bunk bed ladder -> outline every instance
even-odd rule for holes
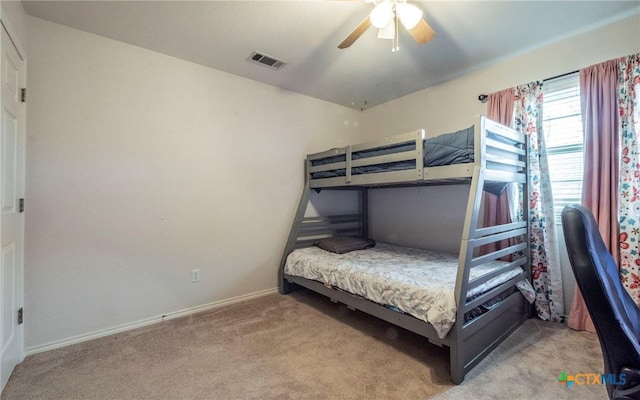
[[[473,246],[471,246],[469,240],[475,237],[475,232],[477,225],[484,183],[482,161],[475,163],[472,178],[469,187],[469,194],[460,250],[458,273],[456,279],[455,296],[458,306],[458,310],[456,314],[456,322],[449,333],[452,344],[450,347],[450,372],[452,381],[457,384],[462,382],[466,373],[465,366],[466,355],[464,351],[463,343],[464,339],[463,330],[464,315],[463,306],[468,288],[469,273],[471,261],[473,257]],[[474,143],[476,147],[475,154],[481,154],[478,147],[483,145],[476,140]],[[477,139],[479,135],[475,135]],[[483,135],[480,135],[481,140]]]
[[[529,209],[527,179],[527,137],[519,138],[522,142],[522,149],[515,151],[521,161],[503,161],[494,156],[487,147],[486,130],[496,124],[481,117],[475,128],[474,152],[481,157],[475,160],[469,191],[465,222],[462,235],[455,293],[457,304],[456,322],[449,334],[452,344],[450,348],[450,367],[452,380],[456,383],[462,382],[466,373],[524,321],[520,318],[510,317],[491,319],[473,320],[468,328],[464,321],[465,313],[485,301],[486,297],[496,295],[505,290],[513,290],[516,281],[529,278],[529,261],[528,252],[529,234],[527,218]],[[490,179],[492,181],[517,182],[523,185],[521,198],[525,220],[490,227],[478,228],[478,223],[485,181]],[[476,279],[472,282],[485,282],[504,271],[522,267],[524,272],[484,294],[479,299],[467,301],[466,297],[470,284],[470,271],[472,267],[512,254],[519,255],[494,272]],[[523,238],[520,242],[487,254],[479,255],[480,246],[486,244],[517,237]],[[484,325],[493,322],[496,326],[491,329],[504,330],[492,336],[485,336],[481,333],[474,337]],[[527,315],[531,313],[529,305],[518,293],[504,299],[511,304],[525,303]],[[516,165],[517,173],[500,170],[500,166],[494,167],[496,163]],[[515,137],[512,133],[504,132],[506,136]],[[504,148],[499,142],[496,146]],[[478,352],[473,348],[482,348]],[[494,163],[488,166],[487,161]]]

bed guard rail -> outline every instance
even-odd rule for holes
[[[307,156],[307,178],[310,182],[310,188],[368,185],[379,185],[402,182],[409,182],[423,180],[423,142],[425,138],[425,131],[421,129],[416,131],[365,143],[337,148]],[[388,167],[395,164],[395,168]]]
[[[516,182],[523,183],[526,181],[527,153],[527,136],[508,127],[481,116],[480,124],[484,133],[480,139],[480,145],[484,147],[484,152],[476,146],[476,154],[481,154],[482,160],[486,164],[486,169],[484,179],[487,181]]]

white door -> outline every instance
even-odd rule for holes
[[[24,129],[25,107],[21,100],[21,90],[24,86],[25,78],[25,64],[5,30],[1,27],[0,53],[0,109],[1,113],[0,164],[0,334],[0,389],[3,389],[15,367],[23,359],[23,326],[18,323],[18,315],[23,303],[23,267],[24,215],[21,211],[20,199],[24,197],[24,160],[25,138]]]

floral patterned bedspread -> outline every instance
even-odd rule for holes
[[[454,293],[458,264],[458,255],[379,243],[373,248],[341,254],[330,253],[315,246],[296,250],[289,255],[286,261],[284,272],[289,275],[298,276],[322,282],[381,304],[395,307],[408,314],[432,324],[441,338],[445,337],[455,321],[456,305]],[[516,269],[496,277],[467,293],[468,297],[484,292],[518,275],[523,269]],[[506,263],[499,261],[471,268],[470,279],[477,278]]]

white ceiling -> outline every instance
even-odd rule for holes
[[[422,47],[414,42],[406,31],[401,32],[399,52],[391,53],[391,41],[376,38],[376,30],[372,27],[350,48],[341,50],[336,47],[368,14],[373,6],[359,1],[324,1],[22,1],[28,14],[145,48],[310,96],[357,109],[367,108],[451,79],[515,55],[615,21],[640,12],[640,0],[626,1],[412,1],[424,11],[424,19],[437,31],[434,40]],[[278,71],[245,61],[254,49],[289,63]]]

